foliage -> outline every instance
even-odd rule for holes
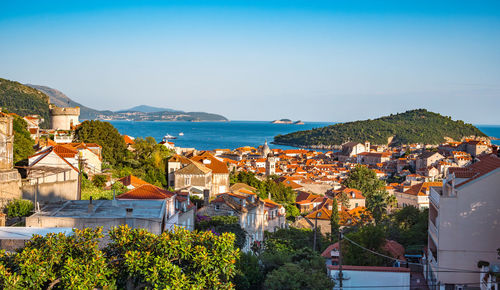
[[[92,179],[92,184],[98,188],[103,188],[105,186],[107,179],[106,175],[94,175]]]
[[[239,250],[234,247],[234,235],[230,233],[224,233],[219,236],[208,231],[204,232],[190,231],[180,228],[176,228],[171,232],[165,232],[160,235],[152,234],[142,229],[131,229],[126,226],[121,226],[111,230],[109,235],[111,240],[105,250],[106,256],[112,263],[118,286],[123,288],[128,284],[134,287],[153,289],[230,289],[234,286],[231,281],[236,273],[236,261],[239,257]]]
[[[332,203],[333,203],[331,217],[330,216],[331,232],[331,237],[332,243],[335,239],[335,237],[338,232],[340,228],[340,219],[338,209],[337,203],[338,204],[337,200],[334,197]]]
[[[287,263],[269,274],[268,274],[264,284],[264,289],[298,289],[332,289],[335,283],[327,276],[326,271],[321,271],[309,268],[305,268],[300,265],[301,264]]]
[[[32,202],[29,200],[25,200],[19,199],[21,200],[14,200],[9,202],[5,207],[8,217],[24,217],[30,215],[33,210],[34,206]]]
[[[108,122],[104,122],[96,120],[86,120],[77,127],[75,134],[75,140],[79,142],[92,143],[96,143],[102,146],[102,155],[104,160],[112,165],[117,165],[124,161],[127,154],[126,145],[123,138],[115,127]]]
[[[366,199],[366,207],[371,213],[376,222],[380,222],[385,215],[388,207],[394,203],[394,198],[389,195],[385,188],[385,182],[377,178],[375,171],[372,170],[362,165],[357,165],[349,174],[348,178],[344,182],[343,184],[348,187],[361,190]]]
[[[120,183],[121,182],[116,182],[112,185],[111,190],[106,190],[102,188],[96,186],[89,180],[84,176],[82,179],[82,185],[81,200],[89,200],[91,196],[95,200],[103,200],[101,199],[110,200],[113,198],[113,190],[115,191],[115,195],[117,196],[129,190]]]
[[[312,248],[314,235],[312,229],[301,229],[292,227],[287,229],[279,229],[273,233],[267,232],[265,234],[265,245],[266,251],[271,252],[293,252],[305,248]],[[318,245],[317,248],[321,251],[329,245],[329,241],[318,231],[317,235],[317,241]]]
[[[286,218],[291,220],[294,221],[296,217],[300,215],[300,211],[297,207],[296,205],[292,204],[289,204],[285,205],[286,214]]]
[[[167,187],[168,183],[166,177],[167,173],[166,172],[167,160],[173,153],[163,145],[157,143],[153,137],[146,137],[145,139],[141,138],[135,138],[133,147],[134,151],[128,153],[127,158],[123,160],[122,165],[124,166],[115,169],[115,177],[123,177],[132,174],[148,182],[161,187]]]
[[[35,144],[34,140],[31,137],[30,133],[27,128],[27,124],[25,120],[19,116],[15,116],[13,121],[14,141],[13,147],[14,163],[18,163],[18,162],[26,159],[30,156],[33,155],[34,151],[33,147]]]
[[[283,205],[287,210],[287,217],[292,220],[301,213],[299,211],[294,209],[295,203],[296,193],[291,187],[287,186],[271,177],[266,178],[266,180],[262,181],[256,178],[254,173],[250,172],[242,171],[230,175],[230,184],[239,183],[244,183],[257,189],[260,197],[265,199],[270,195],[272,200]],[[291,212],[288,212],[289,208]]]
[[[420,210],[415,207],[409,206],[401,209],[391,214],[387,223],[385,224],[389,239],[395,240],[401,244],[406,248],[410,246],[423,245],[427,245],[428,234],[427,236],[429,209]]]
[[[234,216],[215,216],[199,222],[196,225],[196,229],[202,231],[211,231],[217,234],[224,233],[232,233],[236,235],[235,246],[240,249],[245,246],[246,236],[245,232],[240,225],[238,217]]]
[[[57,289],[90,289],[114,286],[113,274],[103,254],[98,247],[99,239],[103,237],[102,228],[94,229],[89,228],[82,230],[74,229],[72,235],[58,234],[49,234],[44,237],[36,235],[17,253],[7,255],[4,251],[0,252],[0,283],[4,288],[13,289],[49,289],[53,287]]]
[[[472,124],[467,124],[460,120],[454,121],[450,117],[446,117],[436,113],[430,112],[424,109],[417,109],[375,119],[335,124],[330,126],[303,131],[294,132],[289,134],[275,136],[274,141],[280,144],[295,145],[339,145],[348,140],[361,143],[367,140],[374,144],[387,144],[390,137],[394,137],[392,141],[393,144],[409,144],[414,143],[435,144],[439,144],[445,141],[444,137],[449,137],[455,140],[459,140],[464,137],[471,136],[487,136]]]
[[[258,257],[251,253],[240,252],[240,258],[236,265],[237,267],[236,275],[234,279],[235,284],[235,288],[239,290],[248,289],[261,289],[264,281],[264,273],[261,265],[260,265]]]
[[[37,90],[22,84],[21,83],[0,78],[0,107],[3,107],[7,109],[11,112],[15,113],[21,116],[31,115],[35,114],[41,116],[44,120],[40,125],[45,128],[47,128],[50,119],[49,110],[49,97],[43,93]]]
[[[369,252],[353,244],[346,240],[342,240],[343,263],[347,265],[368,266],[387,266],[388,260],[382,257]],[[382,248],[385,243],[385,233],[382,226],[366,225],[361,227],[356,231],[346,234],[346,237],[366,248],[379,253],[386,253]]]

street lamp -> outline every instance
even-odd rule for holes
[[[319,211],[318,211],[315,218],[314,236],[313,241],[313,251],[317,250],[316,249],[317,230],[317,221],[318,217],[320,217],[322,213]]]

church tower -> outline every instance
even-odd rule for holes
[[[266,159],[266,176],[274,175],[276,172],[276,160],[272,153],[270,155],[269,153]]]

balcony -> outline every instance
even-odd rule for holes
[[[429,235],[433,240],[436,245],[438,244],[438,230],[437,228],[432,221],[429,221],[428,225],[428,229]],[[438,220],[435,221],[438,223]]]
[[[436,208],[439,208],[439,203],[442,191],[442,188],[435,187],[431,187],[430,190],[429,200],[434,204]]]

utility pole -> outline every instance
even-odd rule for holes
[[[321,217],[321,213],[319,210],[315,217],[314,235],[313,240],[313,251],[316,251],[316,247],[317,233],[317,220],[320,215]]]
[[[78,176],[78,185],[77,200],[81,200],[81,191],[82,183],[83,171],[84,163],[83,161],[81,152],[79,152],[78,155],[78,167],[79,171]]]
[[[343,287],[343,281],[342,262],[342,232],[340,228],[338,232],[339,246],[339,274],[338,279],[339,277],[339,289],[342,289]]]

